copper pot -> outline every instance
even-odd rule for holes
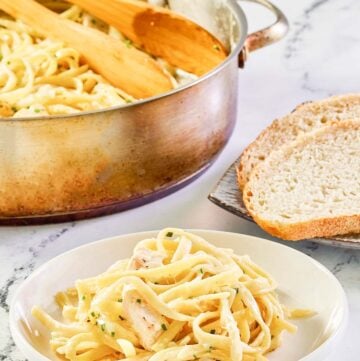
[[[287,21],[283,14],[266,0],[253,0],[267,7],[277,15],[276,23],[264,30],[248,35],[246,17],[236,0],[214,0],[200,1],[192,0],[191,16],[218,35],[227,44],[233,43],[231,55],[216,69],[194,82],[171,92],[130,105],[74,115],[10,120],[0,119],[0,224],[24,224],[79,219],[119,211],[143,204],[165,195],[187,184],[209,167],[224,147],[232,132],[237,115],[238,65],[242,66],[248,52],[269,44],[283,37],[287,30]],[[216,26],[210,21],[216,12]]]

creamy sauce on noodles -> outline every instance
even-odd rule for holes
[[[103,77],[91,70],[87,64],[83,61],[79,52],[61,42],[45,38],[23,23],[6,17],[0,17],[0,117],[20,117],[68,114],[128,104],[136,100],[128,94],[108,83]],[[126,43],[129,47],[133,46],[129,40],[124,38],[120,32],[86,13],[76,6],[65,9],[67,5],[61,2],[53,1],[49,4],[58,7],[62,17],[75,21],[89,27],[94,27]],[[194,79],[192,75],[171,68],[161,60],[162,65],[172,79],[175,87]],[[49,2],[42,1],[48,6]]]
[[[283,331],[296,332],[296,327],[288,321],[288,317],[305,317],[313,315],[312,311],[306,310],[289,311],[279,302],[276,283],[269,274],[257,265],[247,256],[238,256],[230,250],[215,247],[199,236],[177,229],[164,229],[154,238],[144,240],[138,243],[131,258],[118,261],[105,272],[95,277],[76,281],[75,287],[56,295],[56,300],[63,312],[60,322],[38,307],[34,307],[32,313],[50,332],[50,347],[58,356],[70,361],[166,361],[173,360],[186,361],[190,360],[209,361],[267,361],[266,354],[280,347]]]

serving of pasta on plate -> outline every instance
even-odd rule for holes
[[[131,258],[120,260],[103,273],[95,277],[77,281],[74,288],[58,293],[55,298],[62,311],[62,321],[57,321],[36,305],[31,312],[50,332],[50,344],[53,351],[64,360],[79,361],[113,361],[117,360],[142,361],[197,360],[204,361],[226,360],[237,361],[264,361],[268,353],[280,347],[282,332],[296,333],[296,327],[287,319],[311,316],[312,310],[289,310],[280,303],[276,290],[276,283],[269,274],[245,256],[236,255],[232,250],[215,247],[199,236],[177,229],[168,228],[159,232],[157,237],[143,240],[136,245]]]

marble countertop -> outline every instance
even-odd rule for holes
[[[359,91],[360,59],[360,0],[305,0],[301,1],[275,0],[276,4],[287,14],[291,23],[291,31],[285,40],[251,55],[245,69],[239,71],[240,85],[238,122],[233,136],[222,155],[208,172],[189,186],[166,198],[145,206],[120,214],[74,223],[32,227],[0,227],[0,360],[21,361],[26,360],[12,342],[8,327],[9,304],[16,288],[35,268],[59,254],[77,246],[106,237],[138,231],[158,229],[167,226],[224,230],[270,238],[255,225],[235,217],[209,202],[207,196],[218,180],[247,144],[273,119],[290,111],[299,103],[332,95]],[[360,344],[358,340],[360,329],[360,251],[339,249],[314,244],[309,241],[288,245],[302,251],[321,262],[335,274],[342,284],[348,297],[350,309],[350,321],[345,338],[329,361],[352,361],[360,359]],[[271,16],[252,4],[244,4],[251,30],[272,21]]]

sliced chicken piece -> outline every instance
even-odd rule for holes
[[[160,267],[163,265],[163,261],[165,257],[162,253],[144,248],[140,248],[135,251],[135,252],[130,262],[130,269],[139,270],[137,269],[145,268],[150,269],[148,268],[153,268]]]
[[[130,286],[125,286],[122,295],[124,311],[128,321],[129,321],[138,337],[141,344],[145,349],[151,351],[151,348],[155,343],[159,337],[168,327],[168,323],[166,319],[149,305],[146,302],[137,291]]]
[[[33,104],[26,108],[22,108],[16,112],[13,116],[15,117],[13,118],[26,117],[34,117],[45,116],[49,115],[49,114],[47,110],[43,105],[39,104]]]

